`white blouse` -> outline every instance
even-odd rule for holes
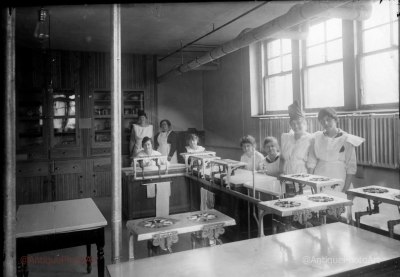
[[[357,169],[355,147],[364,142],[363,138],[349,134],[339,129],[339,134],[342,134],[333,138],[327,136],[321,131],[316,132],[312,144],[307,164],[309,168],[315,168],[314,174],[345,180],[347,174],[355,174]]]
[[[314,135],[307,133],[305,134],[297,140],[295,139],[293,130],[288,133],[283,133],[281,137],[281,152],[280,157],[284,160],[283,169],[283,174],[307,173],[307,169],[306,164],[311,141]]]
[[[247,154],[243,154],[241,157],[240,161],[245,163],[248,165],[244,168],[248,170],[253,170],[253,155],[250,156],[250,158]],[[264,157],[260,152],[256,151],[255,152],[255,170],[258,171],[262,169],[262,163],[264,159]]]

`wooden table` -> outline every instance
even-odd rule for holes
[[[126,225],[129,233],[129,259],[134,259],[134,241],[153,240],[153,245],[156,246],[160,245],[161,248],[170,250],[172,243],[176,243],[178,240],[178,234],[200,231],[207,229],[206,231],[210,232],[210,236],[214,236],[214,230],[220,231],[226,226],[231,226],[236,224],[235,220],[228,216],[216,210],[212,209],[213,210],[191,212],[172,215],[161,219],[167,219],[175,224],[162,227],[154,228],[149,228],[144,226],[144,223],[154,219],[159,219],[161,218],[151,218],[132,220],[128,221]],[[199,221],[191,219],[191,217],[203,213],[208,213],[216,216],[216,218],[205,221],[200,219]]]
[[[286,217],[293,216],[293,221],[298,221],[301,223],[305,222],[311,218],[313,212],[317,212],[321,211],[325,212],[322,215],[324,219],[322,223],[326,223],[325,217],[326,213],[332,215],[338,216],[345,211],[345,206],[352,206],[352,201],[345,199],[325,194],[314,194],[312,195],[300,195],[292,198],[288,198],[268,201],[265,201],[258,203],[259,213],[258,217],[259,223],[259,236],[264,236],[263,229],[263,217],[268,214],[274,214],[280,217]],[[285,202],[295,202],[300,204],[299,206],[289,207],[282,207],[277,205],[278,201],[282,203]],[[323,197],[333,199],[333,201],[325,202],[315,202],[310,200],[311,197]],[[273,233],[276,233],[276,228],[273,223]]]
[[[352,201],[356,197],[365,198],[368,202],[368,206],[366,211],[361,211],[355,212],[356,226],[360,228],[361,217],[365,215],[370,215],[379,213],[379,204],[384,203],[397,206],[400,214],[400,190],[388,188],[380,186],[369,186],[353,189],[349,189],[346,193],[348,199]],[[392,220],[387,221],[389,233],[389,237],[393,237],[393,231],[395,225],[400,224],[400,219]],[[350,208],[348,212],[348,216],[352,222],[352,209]],[[374,207],[371,207],[371,199],[373,202]]]
[[[279,176],[279,178],[282,184],[283,187],[286,181],[297,183],[301,185],[306,185],[311,187],[312,191],[313,194],[322,192],[322,189],[326,187],[332,187],[330,186],[340,185],[344,183],[344,181],[340,179],[331,178],[323,176],[308,174],[291,174],[287,175],[283,175]]]
[[[166,255],[131,261],[107,266],[109,276],[114,277],[137,276],[135,277],[167,276],[182,277],[186,276],[195,277],[213,276],[211,277],[237,277],[249,276],[253,277],[276,276],[305,276],[310,277],[335,275],[340,276],[367,276],[374,276],[379,273],[391,271],[392,276],[399,275],[400,247],[400,242],[374,233],[341,223],[334,223],[326,225],[263,237],[229,243],[220,246],[203,248]]]
[[[91,269],[91,244],[97,244],[97,254],[98,276],[104,276],[104,257],[103,248],[105,243],[104,238],[104,228],[108,223],[91,198],[82,199],[42,203],[38,204],[22,205],[18,208],[17,215],[16,235],[17,241],[17,250],[18,276],[28,276],[27,263],[22,264],[22,257],[26,257],[29,254],[66,248],[84,245],[87,245],[87,272],[90,273]]]

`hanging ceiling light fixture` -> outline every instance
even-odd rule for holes
[[[49,38],[49,18],[48,20],[49,14],[48,10],[44,9],[45,8],[40,8],[40,9],[38,12],[38,21],[36,24],[35,30],[34,33],[34,37],[40,40],[41,42]]]

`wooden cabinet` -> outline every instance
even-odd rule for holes
[[[17,48],[16,61],[16,81],[17,121],[16,128],[17,160],[17,204],[33,203],[87,197],[111,196],[111,74],[109,53],[64,51],[56,50],[43,54],[41,50]],[[157,57],[131,54],[122,54],[122,100],[121,114],[122,124],[121,141],[123,160],[128,162],[130,128],[137,119],[137,111],[145,108],[151,124],[156,120],[155,74],[151,74]]]

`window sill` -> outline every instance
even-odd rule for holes
[[[375,110],[368,110],[348,111],[337,111],[338,116],[355,115],[368,116],[372,115],[399,114],[399,109],[379,109]],[[268,118],[282,118],[289,117],[287,113],[282,113],[280,114],[259,115],[254,115],[250,117],[255,118],[261,118],[259,119]],[[312,117],[317,116],[318,112],[311,112],[309,113],[305,113],[306,117]]]

